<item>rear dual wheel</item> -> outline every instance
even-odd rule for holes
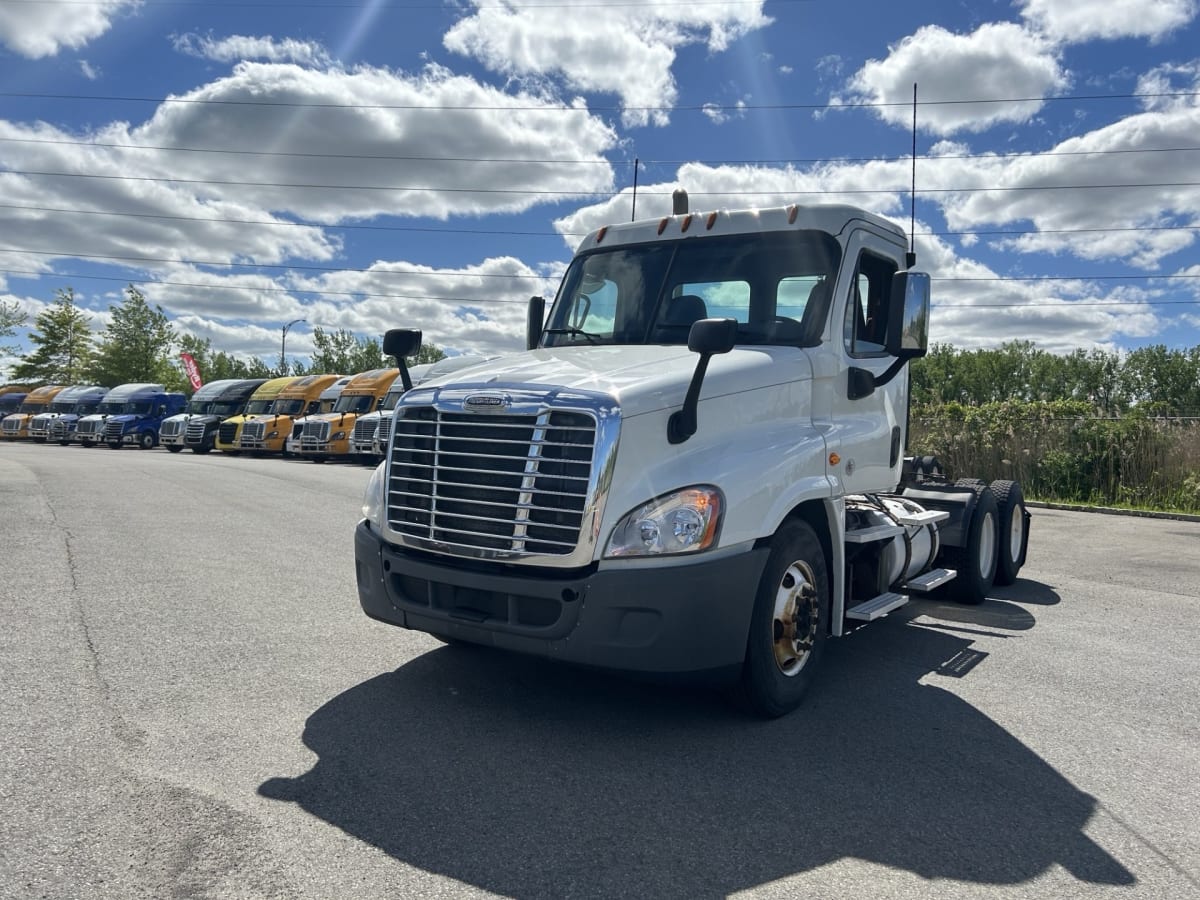
[[[1010,585],[1014,583],[1026,559],[1028,542],[1028,515],[1019,481],[998,480],[991,483],[990,488],[996,498],[998,510],[999,549],[995,583],[999,585]]]
[[[960,479],[955,485],[974,491],[976,498],[969,522],[965,524],[965,541],[962,547],[947,547],[943,552],[942,559],[945,565],[956,570],[958,576],[946,586],[949,594],[957,602],[969,605],[978,605],[984,602],[995,581],[1000,553],[999,511],[995,495],[986,483],[975,479]]]

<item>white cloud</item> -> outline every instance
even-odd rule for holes
[[[744,117],[745,110],[747,106],[745,99],[738,99],[732,107],[711,102],[703,104],[702,111],[707,118],[715,124],[724,124],[732,119]]]
[[[961,131],[979,132],[1001,123],[1026,123],[1042,108],[1042,97],[1065,88],[1070,80],[1060,64],[1057,47],[1051,42],[1012,23],[990,23],[967,35],[955,34],[935,25],[925,26],[892,47],[884,60],[870,60],[849,80],[845,93],[832,99],[832,106],[857,103],[884,104],[873,111],[889,124],[907,127],[911,124],[913,85],[918,84],[918,101],[944,101],[944,105],[918,106],[918,128],[942,136]],[[959,102],[994,99],[1001,102]]]
[[[1110,0],[1088,3],[1077,0],[1022,0],[1019,5],[1026,20],[1050,38],[1067,43],[1080,43],[1096,39],[1112,39],[1138,37],[1158,40],[1191,21],[1197,12],[1197,0]]]
[[[80,69],[85,78],[92,81],[98,80],[101,74],[100,70],[92,65],[86,60],[79,60]]]
[[[213,37],[189,33],[172,36],[172,44],[177,51],[199,58],[228,63],[250,60],[259,60],[275,63],[292,62],[303,66],[322,68],[330,65],[331,59],[327,50],[317,42],[287,38],[280,40],[267,36],[258,37],[234,35],[219,39]]]
[[[507,76],[542,78],[559,74],[571,90],[618,94],[625,109],[622,119],[627,126],[668,123],[668,110],[676,102],[678,91],[671,70],[679,47],[705,42],[710,53],[723,52],[731,42],[772,22],[762,11],[762,2],[741,2],[642,6],[626,3],[603,8],[591,0],[578,0],[578,10],[569,3],[542,8],[472,0],[476,8],[474,14],[456,23],[443,38],[447,49],[476,59],[489,68]]]
[[[56,55],[63,48],[78,49],[109,30],[115,17],[122,12],[141,6],[140,0],[81,0],[68,8],[52,3],[0,3],[0,42],[19,55],[33,59]]]

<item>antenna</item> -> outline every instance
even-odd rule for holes
[[[636,220],[636,205],[638,178],[639,159],[635,157],[635,163],[633,183],[632,207],[631,220],[632,221]]]
[[[910,248],[906,256],[906,267],[910,269],[916,264],[915,241],[915,212],[916,178],[917,138],[917,83],[913,84],[912,143],[912,184],[910,194]]]

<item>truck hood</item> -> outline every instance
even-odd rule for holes
[[[107,417],[106,422],[118,422],[124,424],[140,421],[146,417],[139,414],[114,414]]]
[[[517,388],[546,389],[554,387],[601,393],[616,399],[625,417],[681,406],[700,356],[683,346],[603,346],[539,349],[492,360],[476,367],[419,385],[405,399],[416,400],[429,388],[448,387],[490,389]],[[745,346],[711,358],[704,381],[702,397],[741,393],[777,383],[811,378],[811,365],[805,351],[792,347]]]
[[[315,414],[306,417],[306,421],[318,421],[336,423],[343,420],[355,421],[358,415],[365,415],[360,413],[348,412],[341,413],[335,412]]]

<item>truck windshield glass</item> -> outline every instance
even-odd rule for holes
[[[44,404],[33,402],[25,402],[20,405],[18,412],[23,413],[29,413],[38,412],[44,409]]]
[[[686,344],[692,322],[707,317],[729,317],[739,322],[737,343],[753,345],[812,345],[817,342],[827,316],[830,289],[840,261],[840,246],[831,235],[813,230],[709,237],[664,243],[629,246],[591,252],[574,260],[565,277],[543,333],[542,347],[589,344]]]
[[[80,416],[93,414],[97,412],[101,404],[97,401],[93,400],[91,401],[82,401],[76,405],[72,412]]]
[[[74,401],[55,401],[50,405],[49,412],[58,413],[63,413],[73,411],[76,405]]]
[[[343,395],[338,398],[332,412],[339,413],[344,412],[363,413],[371,411],[375,403],[375,397],[372,395],[349,396]]]
[[[186,414],[195,415],[204,414],[209,406],[208,401],[199,401],[194,399],[189,401],[185,410]]]
[[[293,416],[303,412],[305,401],[301,398],[294,399],[285,399],[277,400],[271,410],[272,414],[283,416]]]
[[[240,410],[242,404],[238,401],[217,401],[212,404],[209,410],[209,414],[224,417],[230,417],[237,414]]]
[[[97,413],[108,415],[118,414],[122,411],[123,403],[118,401],[116,402],[102,402],[99,406]]]
[[[390,411],[394,410],[399,400],[403,396],[403,391],[398,391],[394,392],[388,392],[385,396],[379,408],[382,411]]]
[[[153,408],[153,401],[149,400],[140,400],[138,401],[130,401],[124,405],[122,412],[128,414],[149,415]]]
[[[268,399],[260,399],[258,400],[252,400],[248,403],[244,412],[245,416],[260,415],[267,413],[270,409],[273,401]]]

